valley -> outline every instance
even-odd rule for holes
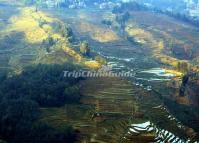
[[[199,32],[199,28],[190,24],[180,21],[168,16],[150,11],[138,10],[127,11],[117,14],[109,10],[92,8],[82,9],[66,9],[42,8],[14,6],[9,4],[0,6],[0,77],[2,80],[0,90],[0,107],[4,107],[8,106],[6,101],[25,100],[38,103],[39,113],[37,119],[28,127],[32,129],[32,124],[34,131],[44,131],[45,140],[40,139],[38,134],[34,134],[32,142],[51,142],[46,139],[50,136],[54,142],[65,142],[61,137],[65,138],[68,142],[87,143],[139,143],[158,142],[165,143],[169,142],[174,143],[180,142],[185,143],[197,143],[199,140],[199,114],[198,81],[199,45],[198,40]],[[114,77],[63,78],[63,70],[73,71],[90,70],[94,71],[103,70],[103,66],[110,68],[112,72],[130,72],[135,76],[126,78]],[[4,132],[10,134],[9,130],[4,131],[0,130],[0,139],[6,140],[9,139]],[[121,21],[118,17],[125,15],[125,12],[129,13],[127,20]],[[5,114],[2,110],[0,113],[0,119]],[[3,117],[0,123],[0,129],[4,122]],[[7,110],[12,109],[10,104]],[[19,143],[27,142],[25,139]],[[25,107],[24,101],[20,101]],[[60,140],[56,141],[58,135]]]

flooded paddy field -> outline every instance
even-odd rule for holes
[[[65,120],[75,127],[81,132],[80,139],[83,142],[114,142],[112,143],[121,142],[173,142],[188,142],[197,140],[198,136],[197,131],[192,131],[191,127],[197,130],[197,126],[189,125],[187,122],[198,116],[196,112],[192,118],[192,115],[186,115],[186,111],[189,112],[192,110],[198,112],[198,109],[194,107],[189,108],[179,107],[174,110],[173,107],[178,105],[173,99],[171,94],[176,90],[170,84],[173,79],[180,82],[181,78],[174,74],[165,72],[166,66],[153,56],[154,52],[159,52],[154,47],[150,47],[152,43],[144,45],[134,44],[121,35],[119,31],[111,27],[106,26],[101,23],[103,16],[110,13],[107,11],[96,11],[92,10],[70,10],[70,12],[66,10],[61,10],[53,13],[54,16],[59,18],[71,26],[75,35],[78,35],[79,39],[88,41],[93,51],[98,53],[107,60],[107,65],[111,67],[113,72],[125,71],[134,73],[134,77],[130,78],[100,78],[88,79],[82,86],[82,91],[81,106],[72,106],[68,105],[62,109],[57,109],[57,111],[62,110],[62,114],[65,116],[63,119],[49,114],[46,120],[52,121],[61,120],[59,127],[63,125]],[[134,12],[133,15],[137,25],[147,31],[151,32],[154,37],[159,35],[165,43],[171,38],[175,37],[177,40],[186,42],[187,37],[182,37],[181,33],[184,29],[188,29],[188,33],[196,36],[198,33],[195,27],[176,21],[170,23],[170,18],[166,17],[161,17],[154,14],[142,19],[139,18],[139,13]],[[76,116],[67,114],[67,109],[71,112],[77,113]],[[163,53],[176,58],[181,55],[172,55],[169,53]],[[152,23],[158,25],[155,29],[149,25]],[[152,18],[160,17],[159,21],[152,20]],[[194,38],[192,44],[198,45]],[[169,27],[174,29],[165,28],[170,24]],[[175,29],[178,32],[172,33]],[[49,111],[44,109],[44,113]]]

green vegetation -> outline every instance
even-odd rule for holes
[[[191,107],[184,105],[177,105],[179,104],[175,102],[167,99],[165,99],[165,103],[169,109],[173,109],[169,111],[173,112],[171,113],[175,115],[176,115],[178,119],[181,119],[183,123],[193,128],[197,131],[199,131],[198,129],[199,125],[198,123],[199,113],[198,107]],[[193,140],[195,140],[194,138]]]
[[[85,41],[83,42],[82,42],[80,46],[80,50],[81,54],[85,56],[89,56],[90,55],[90,51],[89,44]]]
[[[130,16],[129,12],[124,12],[126,13],[118,14],[116,16],[116,20],[119,24],[121,29],[123,29],[124,31],[126,24],[126,22],[129,20]]]
[[[4,96],[4,97],[13,99],[17,99],[22,98],[31,99],[35,101],[41,106],[60,106],[65,104],[66,103],[78,102],[80,96],[78,93],[79,88],[78,87],[77,82],[78,84],[78,79],[72,79],[74,78],[69,79],[63,77],[63,71],[66,70],[72,70],[73,68],[68,65],[67,66],[55,65],[37,65],[39,66],[28,67],[19,75],[14,76],[9,78],[9,77],[1,81],[1,85],[0,90]]]
[[[49,108],[54,107],[59,108],[67,104],[79,104],[80,96],[80,79],[70,78],[64,77],[63,71],[69,71],[81,69],[83,67],[87,66],[91,68],[100,68],[100,63],[94,60],[96,55],[90,55],[90,50],[87,43],[82,44],[84,51],[77,50],[72,46],[75,41],[81,43],[81,41],[76,41],[71,28],[58,19],[52,18],[44,13],[33,8],[20,8],[18,13],[7,18],[9,22],[5,29],[0,29],[0,52],[7,57],[1,55],[0,67],[2,68],[0,74],[0,138],[10,143],[73,143],[76,139],[76,131],[70,126],[68,122],[61,128],[56,128],[44,121],[41,121],[42,115],[41,108]],[[10,70],[4,69],[2,65]],[[0,14],[4,16],[5,12]],[[27,4],[31,4],[30,0]]]
[[[138,4],[140,3],[134,2],[129,2],[125,3],[122,3],[121,6],[115,6],[112,11],[112,13],[116,14],[125,12],[127,10],[136,11],[147,10],[147,8],[143,5]]]
[[[56,143],[73,142],[75,139],[75,133],[71,127],[65,127],[63,131],[55,129],[43,122],[41,123],[38,121],[40,117],[40,111],[39,107],[54,107],[61,106],[67,103],[78,103],[80,98],[78,79],[68,78],[63,78],[63,70],[72,70],[73,68],[68,65],[64,66],[56,65],[39,65],[34,67],[28,67],[19,75],[11,77],[7,77],[2,78],[0,90],[0,96],[1,100],[0,105],[0,134],[6,141],[18,143]]]
[[[33,64],[63,64],[67,62],[70,63],[76,64],[87,67],[92,68],[91,64],[88,64],[91,59],[92,63],[94,61],[90,58],[96,59],[94,57],[90,57],[89,53],[89,49],[83,46],[86,53],[81,53],[79,49],[75,49],[73,46],[73,42],[82,44],[82,42],[77,40],[74,36],[72,30],[69,26],[58,19],[51,17],[45,13],[41,11],[37,11],[33,8],[21,8],[18,14],[10,17],[9,19],[10,23],[4,31],[3,29],[0,39],[0,49],[4,52],[8,53],[6,61],[4,57],[4,60],[0,62],[6,67],[10,67],[14,68],[14,72],[18,74],[22,71],[25,66],[29,66]],[[94,68],[99,68],[101,64],[96,61],[95,62]]]
[[[27,134],[30,130],[34,121],[37,120],[37,119],[39,115],[39,109],[38,105],[34,102],[30,100],[18,99],[14,100],[7,100],[1,101],[0,106],[0,135],[5,139],[10,142],[24,142],[22,138],[21,138],[25,133],[25,137]],[[27,139],[27,138],[28,137],[24,138]]]
[[[188,63],[186,62],[178,62],[176,69],[179,71],[181,71],[181,72],[186,74],[187,73],[190,71],[190,68]]]
[[[175,99],[179,92],[182,97],[187,95],[187,87],[189,80],[186,76],[193,67],[197,69],[197,63],[198,51],[196,47],[198,45],[196,32],[187,25],[183,25],[166,17],[160,17],[157,13],[152,13],[141,7],[135,3],[115,7],[113,11],[101,10],[93,12],[93,9],[83,10],[68,10],[42,9],[47,12],[40,11],[39,7],[42,1],[38,0],[36,4],[37,8],[31,7],[17,7],[18,13],[8,16],[0,11],[0,19],[5,16],[7,21],[0,21],[0,69],[0,102],[0,143],[1,139],[11,143],[73,143],[81,135],[81,142],[123,142],[129,125],[150,121],[162,129],[170,131],[176,135],[187,139],[185,127],[176,120],[171,118],[171,114],[162,106],[164,97]],[[113,66],[113,71],[129,71],[133,72],[145,70],[152,67],[157,67],[164,68],[163,74],[176,75],[173,79],[178,81],[167,81],[172,77],[160,77],[160,82],[158,75],[149,75],[145,73],[137,73],[136,76],[140,80],[128,79],[130,80],[115,78],[99,78],[95,79],[71,78],[64,77],[63,71],[73,71],[87,69],[99,69],[102,65],[106,64],[106,60],[100,56],[101,54],[109,60],[108,65]],[[175,115],[180,118],[185,118],[183,123],[189,126],[190,119],[197,128],[191,126],[198,132],[198,112],[196,108],[193,109],[193,117],[197,119],[192,121],[192,109],[188,107],[179,106],[166,100],[164,105],[168,105]],[[145,140],[143,132],[143,136],[138,135],[134,138],[129,135],[126,139],[135,141],[137,137]],[[31,5],[34,1],[28,0],[24,0],[26,5]],[[156,84],[164,96],[155,91]],[[181,88],[180,86],[180,79],[183,75]],[[97,54],[92,50],[96,50],[100,53]],[[55,14],[54,18],[49,14]],[[178,91],[174,94],[172,90]],[[189,101],[183,97],[184,101]],[[182,113],[177,113],[179,109]],[[59,16],[55,15],[62,12]],[[167,79],[162,82],[161,79]],[[182,33],[186,30],[186,34]]]
[[[103,58],[100,56],[95,56],[95,60],[102,64],[102,65],[106,65],[107,61]]]
[[[118,29],[118,30],[122,29],[121,30],[123,33],[126,25],[126,24],[128,21],[130,17],[130,13],[127,11],[119,10],[120,9],[122,8],[116,8],[118,7],[114,8],[111,14],[109,14],[109,16],[104,18],[102,21],[102,25],[103,24],[110,26],[114,26],[113,27]],[[118,10],[115,10],[117,9],[118,9]],[[110,16],[111,15],[113,16]]]

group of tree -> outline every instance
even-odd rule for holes
[[[176,67],[176,71],[177,70],[185,74],[189,72],[190,70],[190,66],[188,62],[185,62],[181,61],[183,62],[178,62]]]
[[[171,17],[173,17],[184,22],[186,22],[192,24],[196,26],[199,26],[199,19],[196,17],[192,17],[184,13],[177,12],[173,11],[163,10],[156,8],[154,8],[153,11],[158,13],[165,14]]]
[[[161,9],[161,7],[154,6],[152,7],[148,7],[141,3],[140,3],[133,1],[134,2],[122,3],[121,6],[115,6],[112,11],[112,13],[116,14],[121,13],[122,13],[127,10],[132,11],[132,10],[135,11],[150,11],[159,13],[168,15],[169,16],[170,16],[183,21],[186,22],[190,23],[196,26],[199,26],[199,19],[196,17],[192,17],[189,15],[185,13],[183,13],[180,11],[178,11],[174,9],[173,10]]]
[[[130,2],[128,3],[121,3],[121,5],[119,5],[115,6],[112,10],[112,14],[113,14],[115,18],[113,19],[106,19],[102,20],[102,24],[109,25],[107,26],[112,26],[116,28],[121,30],[123,34],[124,32],[124,30],[126,26],[127,21],[130,19],[130,15],[129,11],[136,10],[140,10],[144,8],[136,2]]]
[[[77,101],[78,102],[79,97],[80,97],[78,88],[74,88],[77,92],[73,91],[71,92],[72,94],[64,92],[69,88],[74,87],[78,87],[78,85],[79,79],[71,78],[65,78],[62,74],[64,70],[72,70],[74,66],[70,65],[63,66],[59,65],[37,65],[39,66],[28,67],[20,74],[22,75],[11,77],[12,78],[7,78],[3,81],[1,81],[1,85],[0,90],[2,94],[3,94],[5,98],[14,99],[24,98],[33,100],[43,107],[56,106],[61,106],[65,104],[66,103],[72,103]]]
[[[131,2],[125,3],[121,3],[121,5],[117,6],[114,7],[112,11],[112,13],[116,14],[120,13],[124,13],[124,12],[129,10],[130,11],[138,11],[143,10],[147,10],[149,9],[145,6],[138,3],[138,2],[133,1]]]
[[[64,143],[68,142],[70,143],[74,142],[76,137],[75,132],[70,126],[65,127],[64,131],[60,131],[52,127],[46,123],[39,121],[40,111],[39,112],[39,107],[37,103],[31,100],[25,99],[13,99],[11,100],[5,100],[1,101],[0,106],[0,137],[8,143]]]
[[[57,33],[61,35],[68,43],[72,43],[73,42],[75,38],[72,30],[71,27],[65,24],[60,21],[57,21],[52,23],[51,22],[50,26],[53,27],[53,33]],[[54,39],[51,34],[49,34],[48,38],[44,40],[43,39],[42,47],[46,48],[47,53],[49,53],[53,50],[52,49],[56,47],[56,46],[53,45],[57,45],[57,47],[61,47],[63,45],[59,45],[58,42],[59,40]],[[43,28],[43,25],[47,24],[46,23],[45,21],[41,20],[39,22],[40,27]],[[46,33],[50,33],[51,31],[46,31]]]
[[[79,87],[79,79],[71,78],[65,78],[62,71],[67,70],[71,71],[75,69],[68,65],[60,66],[62,65],[39,65],[37,66],[27,67],[20,75],[12,76],[1,76],[0,89],[0,138],[10,143],[71,143],[75,141],[76,137],[75,131],[71,127],[67,126],[61,131],[52,127],[46,123],[39,121],[41,114],[40,107],[56,107],[61,106],[65,104],[69,104],[78,103],[80,98]]]
[[[116,15],[116,20],[119,24],[121,29],[124,30],[126,25],[126,22],[129,20],[130,16],[129,12],[127,11],[123,13],[121,13]]]

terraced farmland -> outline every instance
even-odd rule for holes
[[[91,129],[87,126],[85,130],[80,129],[88,139],[88,143],[91,138],[93,142],[110,142],[110,138],[115,142],[147,142],[147,140],[156,138],[156,141],[169,141],[173,142],[177,141],[186,142],[188,138],[193,138],[187,134],[189,127],[185,126],[176,118],[170,112],[171,108],[168,109],[163,98],[170,97],[173,90],[168,84],[173,80],[173,77],[168,74],[164,74],[162,68],[166,68],[171,67],[166,63],[162,62],[153,55],[165,55],[177,62],[182,60],[180,59],[185,57],[180,58],[170,52],[171,48],[169,46],[180,44],[179,40],[185,44],[191,45],[197,50],[192,44],[198,45],[196,41],[192,42],[188,42],[189,38],[183,37],[182,31],[187,31],[189,35],[194,35],[193,38],[197,38],[197,28],[175,20],[166,16],[161,16],[157,14],[144,12],[132,12],[132,19],[129,20],[128,24],[137,24],[133,27],[135,30],[137,25],[143,32],[140,38],[144,35],[146,44],[136,44],[129,41],[113,28],[102,24],[100,19],[107,14],[107,11],[96,11],[94,14],[92,10],[78,12],[78,10],[74,10],[71,15],[67,10],[66,14],[53,12],[53,14],[71,25],[75,34],[82,40],[85,40],[89,42],[92,49],[97,52],[102,56],[107,59],[107,65],[111,67],[114,72],[125,71],[135,73],[135,77],[126,79],[91,79],[86,82],[81,102],[92,107],[91,121],[96,123],[98,129]],[[117,34],[119,38],[117,40],[106,42],[101,42],[93,39],[92,34],[100,28]],[[139,126],[149,121],[154,128],[148,132],[147,130],[150,126],[139,130],[145,130],[137,135],[136,131],[132,134],[128,133],[130,126],[135,125]],[[81,23],[85,23],[93,25],[92,32],[88,31],[82,31]],[[142,72],[150,70],[155,70],[159,71],[158,73]],[[93,16],[93,18],[85,19],[81,18],[81,14],[87,17]],[[139,18],[143,14],[147,18]],[[111,131],[113,125],[116,132]],[[173,64],[173,60],[171,60],[169,64]],[[103,39],[103,34],[99,35]],[[88,133],[93,131],[93,135]],[[148,32],[148,36],[144,34]],[[175,78],[180,81],[181,79]],[[171,39],[177,39],[174,41]],[[187,59],[191,61],[193,59]],[[101,129],[101,127],[106,129]]]
[[[72,125],[78,134],[78,142],[85,143],[106,143],[169,142],[173,143],[178,142],[187,143],[196,141],[199,137],[196,126],[192,126],[183,122],[182,117],[197,124],[197,119],[193,120],[192,114],[189,115],[189,111],[192,110],[192,106],[186,108],[172,109],[173,106],[168,106],[168,102],[178,106],[171,94],[175,89],[170,82],[174,80],[181,82],[181,78],[173,74],[166,73],[166,68],[172,68],[180,62],[187,62],[195,67],[198,62],[198,42],[197,40],[199,33],[197,28],[187,24],[177,21],[166,16],[161,17],[159,14],[142,12],[131,12],[131,17],[126,26],[126,33],[130,38],[134,38],[137,42],[132,42],[116,28],[101,24],[104,16],[110,14],[110,12],[101,10],[97,11],[89,10],[67,10],[53,11],[46,9],[44,10],[58,19],[63,21],[72,28],[73,33],[76,38],[74,43],[70,43],[68,37],[64,38],[61,34],[51,33],[50,37],[56,39],[57,43],[49,48],[53,49],[49,54],[45,47],[45,41],[49,35],[44,27],[52,28],[52,19],[43,15],[47,22],[46,26],[40,26],[36,11],[29,9],[24,9],[18,18],[14,17],[10,19],[8,26],[12,32],[6,31],[1,33],[5,36],[0,37],[1,42],[5,44],[7,39],[11,40],[10,45],[0,45],[0,72],[12,69],[19,70],[24,66],[41,63],[48,64],[61,64],[67,62],[85,65],[94,65],[99,68],[99,63],[95,62],[93,57],[83,57],[79,51],[75,51],[75,42],[87,40],[92,50],[107,60],[107,64],[113,72],[120,72],[122,71],[134,73],[134,77],[124,78],[89,78],[81,81],[81,96],[80,103],[72,104],[67,104],[61,107],[55,107],[41,108],[42,114],[40,120],[45,122],[57,129],[64,129],[65,126]],[[42,36],[35,34],[35,28],[37,29]],[[22,26],[21,22],[26,24],[26,29]],[[12,15],[4,17],[8,20]],[[5,21],[0,26],[4,27]],[[32,30],[26,30],[31,26]],[[30,11],[30,15],[25,14]],[[13,38],[19,36],[17,40]],[[141,18],[141,15],[147,18]],[[23,32],[22,36],[19,31]],[[193,114],[198,114],[198,111]]]
[[[151,91],[147,91],[142,88],[144,87],[137,86],[131,83],[121,79],[115,78],[94,78],[82,83],[82,92],[81,105],[67,105],[64,107],[55,109],[43,109],[44,115],[46,116],[42,119],[55,126],[60,128],[67,123],[69,123],[75,127],[81,134],[79,138],[80,142],[109,142],[114,143],[119,142],[123,143],[138,142],[152,142],[169,139],[178,140],[176,139],[182,140],[186,139],[185,135],[186,127],[181,124],[175,117],[173,117],[163,105],[164,105],[158,97]],[[147,127],[140,132],[138,132],[131,130],[131,126],[135,124],[139,125],[150,121],[152,124],[151,128],[153,129],[148,130]],[[167,133],[162,129],[175,134],[172,134],[172,138],[167,135]],[[130,128],[131,132],[128,132]],[[164,136],[160,136],[161,133]]]

